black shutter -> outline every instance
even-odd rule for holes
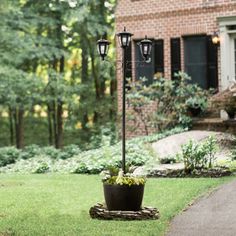
[[[155,55],[154,56],[155,66],[154,71],[155,75],[157,73],[162,73],[163,77],[164,75],[164,40],[162,39],[158,39],[160,40],[155,40],[154,45],[154,49],[153,47]]]
[[[218,89],[218,46],[212,43],[212,39],[211,36],[207,36],[207,70],[208,88],[211,88]]]
[[[173,80],[177,78],[173,75],[178,72],[181,71],[181,42],[180,38],[171,38],[171,76]]]

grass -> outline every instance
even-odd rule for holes
[[[103,202],[102,184],[99,176],[77,175],[59,175],[54,174],[48,175],[10,175],[2,174],[0,177],[0,236],[7,236],[13,235],[26,236],[50,235],[55,236],[65,235],[72,236],[136,236],[155,236],[162,235],[166,230],[171,219],[188,205],[194,199],[200,195],[232,179],[233,178],[209,179],[149,179],[145,187],[144,206],[156,206],[160,211],[161,215],[161,219],[157,221],[134,221],[130,222],[120,221],[103,221],[90,219],[88,212],[90,207],[98,202]]]

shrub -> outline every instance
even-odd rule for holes
[[[59,155],[60,151],[60,150],[57,149],[52,146],[50,146],[42,148],[42,153],[43,153],[47,156],[53,159],[57,159]]]
[[[76,145],[72,144],[73,145],[69,145],[65,147],[64,146],[63,152],[62,150],[59,154],[58,152],[58,158],[63,159],[67,159],[79,154],[80,152],[81,154],[81,152],[80,148]]]
[[[22,152],[21,150],[20,158],[25,159],[27,159],[40,155],[40,154],[42,151],[42,149],[37,145],[29,145],[31,146],[26,146],[23,150]]]
[[[190,78],[186,73],[179,72],[176,76],[176,80],[171,80],[163,78],[155,79],[151,85],[147,86],[145,77],[132,84],[131,89],[127,97],[129,106],[131,107],[129,116],[128,117],[133,123],[133,129],[137,129],[141,126],[143,126],[146,132],[146,135],[148,135],[149,128],[154,128],[158,131],[161,131],[175,127],[176,125],[180,125],[185,128],[190,126],[192,120],[188,113],[187,109],[190,102],[189,98],[194,99],[195,103],[201,104],[201,108],[205,109],[207,105],[207,99],[210,93],[208,91],[204,90],[197,85],[189,83]],[[157,109],[152,112],[146,112],[146,107],[152,103],[156,104]]]
[[[15,163],[15,161],[19,158],[20,152],[19,150],[14,147],[5,147],[0,149],[0,167],[5,166],[9,164]]]
[[[217,149],[216,140],[213,136],[211,136],[203,142],[201,143],[193,142],[195,141],[191,140],[185,145],[182,145],[182,156],[184,163],[185,167],[185,171],[189,173],[196,169],[200,169],[211,168],[215,160],[215,154]]]

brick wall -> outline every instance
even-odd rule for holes
[[[134,34],[133,39],[140,39],[148,35],[149,38],[158,39],[164,39],[164,53],[165,77],[169,79],[171,75],[170,54],[170,38],[180,37],[188,35],[206,34],[210,36],[213,32],[218,30],[217,17],[236,15],[236,0],[118,0],[118,4],[116,10],[116,32],[122,31],[124,26],[126,26],[127,30]],[[118,88],[118,107],[121,108],[121,91],[122,87],[121,80],[122,76],[121,71],[117,70]],[[182,48],[181,46],[182,54],[182,68],[184,68],[183,51],[183,40],[181,40]],[[120,60],[121,52],[118,46],[117,51],[117,58]],[[142,133],[139,129],[138,134]],[[153,109],[152,105],[149,109]],[[219,71],[219,78],[220,76],[220,69]],[[219,85],[220,83],[220,77],[219,79]]]

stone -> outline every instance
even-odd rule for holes
[[[160,214],[157,208],[151,207],[144,207],[138,211],[110,211],[102,204],[99,203],[94,206],[90,208],[89,213],[91,217],[91,218],[95,219],[106,220],[156,220],[160,218]]]
[[[181,177],[179,178],[188,177],[198,178],[201,177],[210,177],[217,178],[221,177],[228,176],[232,175],[234,173],[227,167],[215,167],[217,168],[207,169],[197,169],[192,171],[192,173],[187,173],[182,169],[164,170],[163,171],[159,170],[153,170],[149,173],[148,177],[153,177],[172,178],[176,178]]]

